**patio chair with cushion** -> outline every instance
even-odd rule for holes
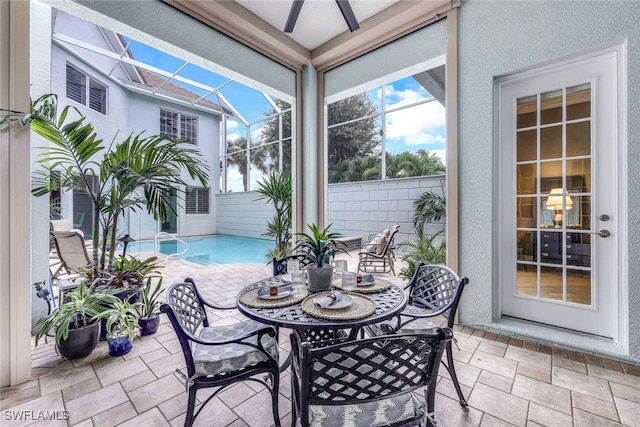
[[[162,304],[161,311],[167,314],[178,338],[186,361],[186,375],[178,368],[177,373],[183,377],[188,391],[187,411],[184,426],[191,426],[208,402],[229,386],[242,381],[255,381],[265,386],[271,394],[273,416],[276,427],[280,427],[278,408],[279,374],[277,335],[274,328],[252,320],[243,321],[232,325],[210,326],[206,308],[221,308],[204,300],[198,291],[192,279],[169,287],[166,294],[166,303]],[[196,396],[199,389],[218,387],[216,391],[205,399],[199,409],[195,412]],[[270,386],[263,377],[265,373],[272,384]]]
[[[454,321],[458,305],[463,291],[469,280],[465,277],[460,277],[452,270],[445,266],[420,263],[412,279],[405,287],[409,294],[409,301],[407,306],[396,319],[369,326],[365,329],[370,335],[407,334],[436,330],[440,325],[436,323],[436,317],[441,316],[445,319],[447,328],[453,328]],[[446,343],[446,355],[447,362],[442,362],[446,368],[451,378],[459,398],[459,402],[462,407],[466,407],[467,403],[459,384],[454,364],[451,340]]]
[[[293,358],[292,379],[292,425],[307,426],[330,426],[365,425],[371,427],[421,425],[426,415],[428,426],[435,426],[433,414],[438,369],[445,345],[451,338],[451,331],[446,327],[423,333],[377,337],[340,343],[325,347],[315,347],[294,333],[291,338]],[[412,392],[424,388],[424,402]]]
[[[369,236],[366,243],[364,243],[359,253],[358,272],[362,271],[367,272],[382,272],[384,273],[391,272],[395,274],[394,266],[395,256],[395,245],[394,240],[395,236],[399,230],[399,225],[395,224],[390,230],[386,229],[381,233]]]

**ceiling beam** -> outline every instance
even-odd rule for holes
[[[420,28],[437,19],[453,7],[459,6],[459,0],[439,0],[405,1],[401,0],[388,8],[360,23],[360,30],[354,33],[344,32],[311,52],[311,61],[316,69],[325,70],[345,62]]]
[[[286,66],[299,71],[311,62],[317,70],[325,70],[334,67],[418,29],[438,19],[449,10],[460,5],[460,0],[401,0],[379,13],[360,23],[360,29],[355,32],[346,31],[315,49],[310,51],[294,41],[283,32],[267,23],[235,1],[225,0],[201,1],[191,0],[161,0],[206,24]]]
[[[237,40],[263,54],[293,69],[302,69],[310,60],[310,51],[287,36],[280,30],[273,27],[245,8],[234,1],[223,0],[209,1],[177,0],[162,0],[166,3],[184,12],[219,31]]]
[[[360,28],[359,24],[351,7],[348,0],[335,0],[345,20],[350,31],[353,32]]]
[[[292,33],[294,29],[296,23],[302,7],[304,0],[295,0],[291,7],[288,18],[285,25],[284,32],[287,33]]]

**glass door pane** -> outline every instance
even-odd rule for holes
[[[517,100],[516,141],[516,196],[517,223],[516,237],[517,256],[516,291],[518,295],[559,302],[592,305],[591,262],[591,91],[590,83],[577,86],[566,87],[521,98]]]

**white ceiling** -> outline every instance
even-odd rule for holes
[[[346,23],[335,0],[304,0],[298,19],[292,33],[283,33],[308,50],[312,50],[341,34],[349,31]],[[234,0],[239,4],[278,30],[282,32],[285,26],[293,0]],[[360,23],[398,2],[400,0],[349,0],[350,5],[359,23]]]

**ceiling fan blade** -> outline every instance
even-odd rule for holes
[[[304,0],[294,0],[294,1],[291,7],[287,21],[285,25],[284,32],[287,33],[291,33],[294,28],[302,7]]]
[[[359,29],[359,24],[351,7],[348,0],[336,0],[342,14],[351,32],[355,31],[355,30]]]

